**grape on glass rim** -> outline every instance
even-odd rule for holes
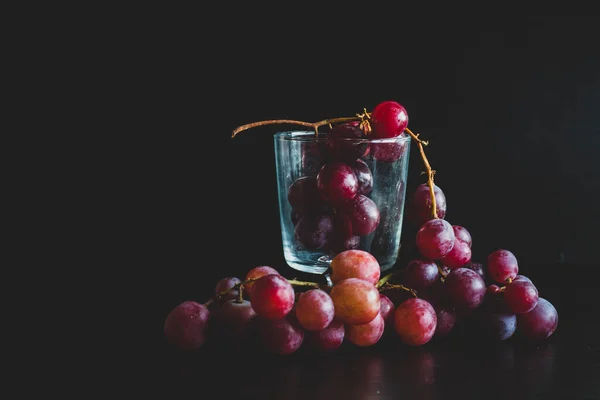
[[[372,135],[377,138],[389,138],[396,137],[403,133],[403,132],[408,125],[408,114],[405,108],[399,103],[395,101],[385,101],[376,105],[372,112],[370,117],[371,121]]]

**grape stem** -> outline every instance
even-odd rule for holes
[[[426,156],[424,150],[424,146],[428,146],[429,142],[421,140],[418,136],[420,134],[415,134],[409,129],[405,127],[405,131],[417,142],[421,156],[425,166],[428,178],[427,182],[429,189],[431,198],[432,210],[432,215],[434,219],[438,218],[437,212],[437,208],[434,189],[434,182],[433,178],[435,174],[435,170],[432,169]]]
[[[445,282],[445,278],[447,277],[447,273],[446,275],[441,267],[441,266],[436,263],[436,265],[438,269],[440,276],[440,280],[443,282],[441,283]]]
[[[418,298],[416,291],[401,284],[393,284],[385,282],[380,288],[380,290],[397,289],[406,291],[410,293],[414,298]]]
[[[319,289],[321,289],[321,285],[315,282],[301,281],[294,279],[288,279],[288,281],[291,285],[296,286],[307,287],[311,287]]]
[[[377,282],[375,286],[379,289],[380,288],[385,284],[393,277],[394,273],[392,272],[386,275]]]
[[[243,287],[244,285],[255,281],[259,279],[260,278],[252,278],[236,284],[232,287],[219,293],[212,297],[203,304],[206,306],[208,306],[214,302],[220,299],[224,296],[231,291],[235,290],[239,290],[239,296],[237,300],[238,301],[242,301],[243,299]]]
[[[327,125],[331,126],[331,124],[354,121],[362,121],[366,118],[365,114],[358,114],[353,117],[342,117],[322,120],[314,123],[296,120],[281,119],[275,120],[267,120],[259,121],[242,125],[233,130],[231,138],[234,138],[240,132],[256,127],[275,124],[290,124],[299,125],[312,128],[315,130],[315,134],[318,134],[318,128],[321,126]]]

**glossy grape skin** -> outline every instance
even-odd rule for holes
[[[406,151],[407,146],[405,142],[386,142],[382,143],[371,143],[371,153],[372,157],[378,161],[386,162],[390,163],[396,161],[402,157]]]
[[[516,280],[506,286],[504,293],[504,298],[506,303],[511,311],[516,314],[523,314],[529,312],[536,306],[539,296],[538,291],[534,284],[525,280]]]
[[[356,176],[358,181],[358,194],[362,194],[366,196],[370,194],[373,188],[373,175],[369,167],[366,162],[361,159],[357,159],[349,163],[349,165]]]
[[[352,343],[361,347],[368,347],[377,343],[381,338],[384,332],[385,324],[383,317],[379,312],[374,319],[367,323],[358,325],[346,325],[346,338]]]
[[[494,251],[488,255],[487,266],[490,277],[499,283],[506,283],[508,279],[513,279],[517,276],[519,269],[517,260],[514,254],[508,250],[502,249]]]
[[[433,219],[431,196],[429,187],[427,183],[423,183],[417,187],[411,199],[409,217],[414,224],[418,227],[422,226],[426,222]],[[445,195],[441,188],[435,184],[433,185],[436,204],[436,210],[438,218],[444,219],[447,211],[447,204]]]
[[[226,291],[226,294],[222,295],[221,300],[224,302],[229,300],[239,298],[239,289],[230,290],[236,285],[241,283],[240,279],[236,277],[224,277],[218,281],[215,287],[215,294],[217,295]]]
[[[456,312],[449,308],[441,307],[434,307],[436,313],[437,321],[434,336],[442,338],[447,336],[452,330],[456,324],[457,317]]]
[[[294,210],[301,214],[322,210],[324,206],[324,200],[317,186],[317,178],[314,176],[304,176],[295,180],[288,188],[287,197],[288,201]]]
[[[251,293],[250,300],[252,307],[259,316],[269,319],[280,319],[286,316],[292,309],[295,303],[295,292],[292,286],[285,278],[280,275],[265,275],[254,282]]]
[[[305,340],[310,347],[319,351],[329,352],[338,349],[343,344],[345,336],[345,327],[342,322],[334,319],[328,327],[320,331],[307,331],[305,334]]]
[[[476,315],[478,325],[484,335],[493,340],[507,340],[513,336],[517,327],[517,316],[512,313],[481,312]]]
[[[420,346],[430,341],[435,332],[437,324],[437,316],[435,310],[431,304],[423,299],[416,298],[412,298],[400,304],[396,309],[394,315],[394,326],[396,331],[404,343],[411,346]]]
[[[432,260],[440,260],[452,250],[455,240],[454,232],[451,225],[445,220],[437,218],[427,221],[418,231],[416,237],[416,245],[421,255]]]
[[[395,305],[389,297],[385,295],[380,293],[380,313],[383,318],[386,327],[393,325],[393,318],[395,309]]]
[[[329,213],[320,213],[316,214],[308,214],[301,217],[294,227],[294,237],[298,244],[305,249],[312,250],[324,249],[331,245],[335,234],[335,220],[333,215]]]
[[[537,304],[534,309],[527,313],[518,315],[517,318],[517,330],[526,337],[536,340],[542,340],[551,336],[556,330],[559,322],[557,310],[549,301],[539,296]]]
[[[531,279],[523,275],[518,275],[514,278],[513,282],[518,281],[527,281],[531,283],[532,283]]]
[[[490,294],[495,295],[501,293],[501,288],[498,286],[494,284],[492,284],[487,287],[487,294]]]
[[[211,314],[207,307],[194,301],[185,301],[173,308],[168,315],[164,324],[164,333],[168,342],[177,349],[186,351],[198,349],[204,344],[207,338],[208,328],[211,318]]]
[[[295,307],[296,317],[301,326],[308,331],[318,331],[326,328],[333,321],[335,312],[333,302],[329,294],[322,290],[318,289],[312,289],[300,294]]]
[[[462,226],[458,225],[453,225],[453,229],[455,234],[455,237],[459,240],[468,244],[469,247],[472,247],[472,237],[470,233],[467,229]]]
[[[484,280],[485,281],[487,280],[487,276],[483,264],[478,262],[470,262],[465,266],[471,269],[480,275]]]
[[[338,160],[349,163],[354,161],[365,155],[369,148],[369,142],[361,142],[347,139],[366,139],[366,136],[364,132],[360,127],[358,121],[353,121],[335,126],[328,132],[327,136],[326,147],[332,159]]]
[[[472,254],[471,248],[468,243],[455,238],[454,244],[452,248],[440,261],[445,265],[451,269],[454,269],[465,266],[466,264],[470,262]]]
[[[238,299],[226,301],[220,308],[218,314],[219,333],[229,339],[241,340],[246,338],[251,330],[252,322],[257,315],[251,305],[250,301],[246,300],[239,301]]]
[[[332,203],[337,203],[347,201],[352,199],[358,194],[358,180],[352,169],[348,164],[341,162],[328,162],[322,167],[317,176],[317,185],[320,192],[324,199]]]
[[[365,236],[375,231],[380,221],[380,212],[375,202],[365,195],[359,194],[354,199],[343,204],[340,209],[343,213],[349,217],[352,223],[352,228],[353,234],[360,236]]]
[[[417,291],[417,293],[421,294],[429,289],[439,280],[440,276],[438,268],[435,262],[424,258],[418,258],[410,261],[403,272],[401,282],[406,286]]]
[[[330,292],[330,296],[333,301],[335,309],[335,317],[346,324],[354,325],[358,325],[367,323],[374,319],[380,310],[380,297],[378,289],[372,284],[364,280],[357,278],[348,278],[337,283],[333,286]]]
[[[376,105],[371,114],[371,118],[370,122],[372,130],[371,135],[376,138],[387,138],[396,137],[403,133],[408,124],[408,115],[406,110],[400,103],[393,101],[385,101]]]
[[[265,349],[272,353],[280,355],[287,355],[295,352],[301,348],[305,335],[305,331],[298,323],[294,316],[294,312],[285,317],[280,319],[268,319],[257,316],[257,331],[259,340]]]
[[[376,258],[367,251],[355,249],[342,252],[336,255],[331,261],[330,266],[332,272],[330,277],[334,284],[348,278],[359,278],[371,283],[376,284],[380,277],[380,266]]]
[[[278,271],[272,267],[264,265],[258,266],[253,268],[246,273],[245,281],[253,279],[257,279],[263,276],[271,274],[280,275]],[[243,284],[243,288],[244,294],[248,297],[250,297],[253,285],[254,285],[255,281]]]
[[[456,308],[462,311],[472,310],[480,306],[484,299],[487,289],[485,283],[479,274],[468,268],[461,267],[451,271],[446,278],[444,284],[445,290],[449,300]]]

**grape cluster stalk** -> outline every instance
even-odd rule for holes
[[[535,341],[548,339],[558,328],[558,313],[553,304],[541,296],[531,279],[519,274],[519,264],[516,255],[506,249],[497,249],[490,253],[484,263],[472,259],[473,237],[464,226],[450,224],[446,219],[447,202],[444,192],[434,182],[434,173],[423,149],[429,144],[408,128],[408,114],[402,105],[394,101],[383,101],[370,112],[365,111],[353,117],[335,118],[312,123],[293,120],[267,120],[240,126],[233,131],[232,137],[247,129],[270,124],[294,124],[313,128],[316,135],[323,126],[330,127],[328,146],[330,153],[336,155],[335,161],[322,167],[317,176],[311,179],[299,179],[289,188],[288,199],[293,206],[297,235],[308,246],[334,246],[336,253],[331,262],[328,282],[309,282],[285,278],[272,266],[263,265],[250,268],[244,278],[232,276],[222,278],[216,283],[213,295],[206,302],[186,301],[174,307],[166,317],[164,331],[167,342],[176,349],[192,352],[199,349],[215,338],[233,343],[249,343],[279,355],[291,354],[302,348],[328,352],[338,349],[345,343],[360,347],[368,347],[379,343],[385,334],[409,346],[422,346],[433,340],[449,336],[462,323],[478,333],[496,340],[507,340],[516,335]],[[371,233],[379,218],[368,201],[369,173],[356,160],[368,151],[390,160],[399,152],[392,148],[345,147],[344,141],[335,139],[364,137],[391,138],[407,133],[417,143],[428,180],[416,188],[407,207],[408,219],[417,229],[415,240],[417,255],[400,268],[382,277],[377,259],[371,253],[356,248],[353,236],[342,235],[333,240],[315,236],[310,227],[349,226],[356,236]],[[320,211],[324,200],[336,206],[349,219],[326,221]]]

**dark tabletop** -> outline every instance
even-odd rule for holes
[[[436,339],[420,347],[411,347],[401,344],[395,335],[387,333],[380,342],[370,348],[360,348],[346,342],[332,354],[316,353],[302,348],[292,355],[277,356],[255,347],[239,348],[208,341],[198,353],[186,354],[176,353],[164,343],[153,358],[145,386],[152,388],[160,386],[172,395],[181,391],[196,398],[323,399],[571,399],[600,399],[600,314],[597,307],[598,284],[592,279],[584,279],[592,273],[591,266],[554,265],[533,270],[529,273],[543,296],[554,304],[559,314],[559,324],[555,333],[547,340],[534,342],[515,336],[505,341],[491,341],[464,329],[456,329],[448,338]],[[163,327],[157,318],[157,330]]]

